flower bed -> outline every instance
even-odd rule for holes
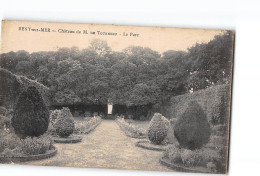
[[[94,116],[96,117],[92,117],[90,120],[80,121],[76,121],[75,124],[75,129],[74,133],[77,134],[87,134],[94,130],[101,122],[102,121],[101,117],[97,116]]]
[[[147,137],[147,133],[145,129],[141,128],[137,128],[135,125],[127,123],[123,118],[117,118],[116,121],[122,131],[124,131],[125,134],[129,137],[142,139]]]
[[[189,172],[193,172],[214,173],[220,173],[217,169],[217,163],[220,161],[221,157],[219,153],[219,151],[214,150],[205,146],[201,149],[191,150],[183,148],[179,148],[179,146],[175,145],[170,145],[166,150],[164,153],[162,158],[160,159],[160,163],[177,171]]]
[[[15,163],[31,161],[36,160],[47,159],[52,157],[56,155],[57,153],[57,149],[53,146],[52,148],[45,153],[43,154],[32,155],[24,156],[15,156],[17,157],[13,156],[14,157],[9,156],[5,157],[6,156],[0,156],[0,163],[8,163],[12,162]]]
[[[53,145],[53,142],[51,137],[46,135],[43,135],[39,137],[32,137],[34,138],[29,137],[22,139],[19,138],[13,133],[1,130],[0,135],[0,162],[21,162],[25,161],[42,159],[47,158],[54,156],[57,152]]]
[[[166,166],[176,171],[183,172],[201,173],[210,173],[210,170],[206,168],[201,167],[191,168],[186,167],[182,165],[178,165],[173,163],[172,164],[169,158],[160,158],[159,161],[162,165]]]

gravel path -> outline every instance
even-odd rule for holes
[[[135,142],[140,140],[127,137],[119,128],[115,121],[111,120],[103,120],[99,126],[95,130],[89,134],[83,135],[83,139],[81,143],[73,144],[55,144],[58,150],[58,154],[52,158],[38,161],[27,162],[23,164],[33,165],[56,166],[86,167],[95,168],[127,169],[142,170],[167,171],[171,171],[171,170],[159,164],[159,159],[162,155],[162,153],[157,151],[152,151],[136,147]]]

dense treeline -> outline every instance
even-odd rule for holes
[[[131,46],[125,49],[121,52],[113,52],[106,42],[98,39],[92,41],[89,48],[80,50],[76,47],[68,48],[61,48],[56,51],[29,53],[25,51],[12,52],[1,54],[0,59],[0,66],[16,74],[25,76],[41,83],[50,88],[54,104],[73,104],[77,103],[94,104],[105,104],[109,101],[115,104],[131,106],[157,105],[173,96],[209,87],[213,85],[227,83],[230,81],[232,61],[232,32],[224,32],[223,34],[215,36],[215,38],[207,43],[197,44],[193,47],[189,48],[187,52],[169,50],[161,54],[148,48],[136,46]]]

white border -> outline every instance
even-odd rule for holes
[[[259,70],[260,64],[260,36],[259,32],[260,24],[260,1],[247,0],[216,0],[212,1],[208,0],[182,0],[178,1],[170,0],[125,0],[127,1],[119,0],[49,0],[40,1],[32,0],[0,0],[0,19],[64,22],[107,24],[130,25],[153,26],[178,27],[213,28],[222,29],[236,29],[235,64],[232,112],[231,137],[231,154],[229,175],[235,176],[250,175],[260,175],[260,140],[259,136],[260,122],[259,108],[260,88]],[[151,176],[160,175],[202,175],[200,174],[174,173],[136,171],[97,169],[85,169],[53,167],[19,166],[7,165],[0,165],[0,176],[24,175],[29,176],[37,174],[38,176],[55,175],[69,176],[74,175],[80,176],[93,175],[102,176],[100,175],[113,176],[125,175],[127,176],[138,175],[142,176],[147,175]]]

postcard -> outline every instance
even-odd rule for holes
[[[228,30],[129,26],[89,24],[18,21],[2,20],[1,40],[0,69],[0,163],[45,166],[139,170],[177,172],[228,173],[231,100],[234,48],[234,31]]]

